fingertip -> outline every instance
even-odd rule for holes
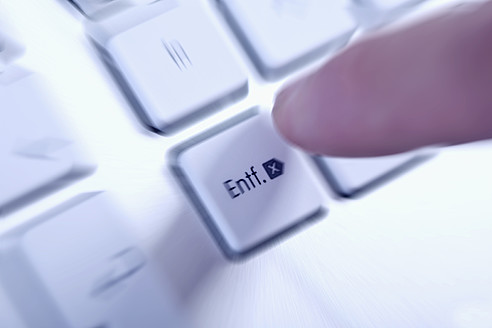
[[[272,112],[274,124],[281,135],[289,142],[298,145],[299,137],[300,139],[299,133],[304,134],[302,123],[299,118],[299,102],[298,97],[301,92],[303,81],[298,81],[283,89],[276,97]]]

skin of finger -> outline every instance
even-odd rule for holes
[[[391,154],[433,144],[454,144],[492,137],[492,4],[488,4],[473,9],[450,13],[402,30],[382,34],[358,43],[345,50],[315,73],[286,88],[277,98],[273,113],[275,122],[280,132],[291,142],[311,152],[336,156],[371,156]]]

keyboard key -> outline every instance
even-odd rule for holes
[[[368,29],[375,29],[396,21],[400,23],[419,16],[419,12],[429,13],[428,10],[420,10],[422,3],[430,3],[433,1],[426,0],[353,0],[354,4],[352,11],[357,18],[359,25]],[[445,1],[435,1],[433,2],[438,2],[442,5]],[[401,18],[405,18],[402,21]]]
[[[15,308],[25,321],[27,327],[150,327],[182,327],[172,295],[168,295],[157,280],[145,257],[135,244],[128,232],[121,224],[122,216],[112,207],[111,202],[104,193],[88,193],[76,197],[15,230],[0,237],[0,282],[10,297]]]
[[[299,153],[284,142],[274,129],[270,116],[266,114],[253,115],[254,111],[247,113],[248,117],[237,118],[236,121],[227,123],[174,149],[172,164],[178,177],[227,257],[231,259],[238,259],[271,242],[277,237],[320,215],[324,210],[322,193],[312,171]]]
[[[300,66],[306,61],[323,53],[329,49],[335,49],[346,43],[357,26],[346,8],[350,1],[343,0],[248,0],[219,0],[229,20],[247,49],[261,74],[266,78],[277,78]]]
[[[147,4],[156,0],[67,0],[74,5],[83,13],[90,18],[97,19],[115,14],[127,9],[134,7],[132,6]]]
[[[427,151],[415,151],[412,152],[387,156],[368,158],[346,158],[316,157],[315,160],[334,191],[343,197],[355,197],[367,192],[413,167],[427,159],[431,156],[431,152]]]
[[[6,70],[6,69],[13,61],[21,56],[24,52],[24,48],[17,42],[10,37],[6,35],[0,31],[0,73]]]
[[[356,0],[356,2],[362,5],[369,6],[380,10],[387,11],[393,10],[399,8],[406,7],[410,7],[423,2],[427,0]]]
[[[86,15],[90,17],[95,16],[99,12],[111,7],[119,6],[119,5],[128,3],[128,0],[67,0],[75,5],[78,9]]]
[[[0,161],[2,165],[0,172],[0,212],[14,209],[28,201],[43,195],[47,192],[83,177],[94,171],[95,165],[86,156],[74,141],[73,137],[60,124],[54,116],[55,104],[46,97],[46,90],[42,86],[42,80],[35,75],[17,67],[13,66],[0,75],[0,130],[2,134],[0,141]]]
[[[0,156],[2,163],[2,173],[0,173],[0,177],[2,181],[2,188],[0,188],[0,204],[7,205],[19,198],[54,182],[61,179],[70,172],[70,162],[57,160],[28,157],[23,157],[5,153]]]
[[[154,4],[133,9],[103,22],[89,24],[88,29],[105,53],[106,60],[127,90],[134,106],[142,114],[144,122],[151,127],[161,132],[168,133],[219,107],[242,96],[247,93],[247,78],[219,34],[216,27],[199,4],[188,4],[172,5],[168,2],[158,2]],[[97,38],[105,30],[113,30],[117,26],[147,15],[150,11],[153,16],[139,23],[126,27],[107,38]]]

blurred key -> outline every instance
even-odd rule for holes
[[[353,0],[357,3],[362,5],[371,7],[375,8],[379,10],[386,11],[394,10],[398,8],[406,7],[410,7],[423,2],[427,0]]]
[[[247,78],[241,69],[214,25],[199,4],[182,4],[166,1],[133,9],[103,22],[92,23],[88,25],[89,32],[97,43],[108,65],[120,82],[129,99],[140,114],[145,123],[155,130],[166,133],[171,132],[217,108],[246,94],[247,90]]]
[[[138,248],[122,224],[123,217],[113,207],[110,199],[103,193],[88,193],[76,197],[15,230],[0,237],[0,283],[9,295],[14,306],[28,327],[70,327],[74,328],[103,327],[133,328],[138,327],[183,327],[183,323],[173,298],[156,278],[144,255]]]
[[[248,117],[237,118],[236,121],[227,123],[175,149],[173,163],[177,175],[227,257],[231,259],[238,259],[270,243],[283,234],[317,217],[324,212],[323,197],[312,171],[299,153],[285,143],[275,130],[268,114],[254,115],[250,112]]]
[[[95,17],[98,13],[106,11],[111,11],[115,12],[123,8],[129,7],[129,1],[125,0],[67,0],[70,2],[76,7],[84,14],[89,17]]]
[[[25,49],[17,42],[10,37],[5,34],[0,30],[0,73],[2,73],[7,67],[10,64],[16,59],[22,55]]]
[[[150,2],[151,0],[67,0],[74,5],[83,13],[90,18],[97,19],[101,17],[112,15],[136,5]]]
[[[325,52],[329,49],[335,49],[346,43],[356,27],[355,22],[347,10],[350,1],[344,0],[219,0],[227,17],[240,37],[255,63],[260,73],[267,78],[277,78],[300,66],[308,60]]]
[[[368,158],[343,158],[321,157],[314,158],[328,182],[337,193],[343,197],[356,197],[375,188],[412,168],[416,165],[431,157],[433,153],[430,151],[416,151],[412,152],[387,156]]]
[[[0,175],[2,182],[2,186],[0,189],[0,204],[6,205],[11,203],[15,200],[21,198],[33,191],[37,190],[58,180],[70,173],[70,162],[61,160],[20,156],[13,154],[0,154],[0,158],[2,165],[2,172]]]
[[[42,81],[36,75],[17,67],[13,66],[0,74],[0,129],[1,133],[0,144],[0,161],[2,165],[0,172],[0,212],[14,209],[35,198],[84,176],[90,173],[95,169],[95,165],[86,156],[74,140],[72,135],[65,130],[56,117],[56,108],[54,103],[47,98],[47,90],[43,89]]]
[[[352,11],[357,18],[359,25],[367,29],[372,29],[379,28],[385,25],[396,21],[401,23],[404,22],[401,18],[409,19],[418,18],[420,12],[426,13],[429,11],[427,10],[420,11],[421,4],[432,2],[442,4],[455,0],[442,1],[420,0],[353,0],[353,4]]]

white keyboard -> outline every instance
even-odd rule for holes
[[[90,193],[80,195],[58,206],[37,218],[24,227],[14,230],[3,236],[0,262],[2,268],[0,275],[5,289],[25,321],[27,327],[161,327],[163,323],[175,326],[183,326],[183,321],[156,280],[145,257],[125,231],[121,229],[120,214],[116,212],[103,194]]]
[[[312,69],[371,29],[464,1],[374,0],[66,0],[0,0],[0,17],[9,19],[0,25],[0,159],[0,328],[37,327],[400,327],[475,327],[492,317],[492,268],[489,255],[492,209],[485,205],[490,201],[492,150],[478,145],[445,152],[426,162],[433,153],[421,150],[387,157],[359,159],[313,157],[287,144],[273,128],[269,111],[276,93],[283,84]]]
[[[43,82],[34,74],[17,67],[13,66],[8,68],[0,75],[0,98],[4,105],[0,114],[2,135],[0,146],[1,161],[4,169],[0,175],[5,187],[0,189],[0,213],[6,214],[36,197],[40,197],[52,189],[61,187],[94,171],[96,166],[82,151],[68,131],[58,121],[55,115],[55,106],[47,97],[47,92],[43,90]]]

